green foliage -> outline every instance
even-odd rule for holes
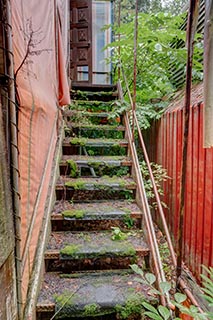
[[[85,146],[88,140],[87,138],[83,138],[75,137],[76,138],[71,138],[70,143],[72,145],[76,145]]]
[[[168,102],[161,102],[153,104],[154,103],[143,103],[137,102],[136,111],[136,113],[140,128],[144,130],[148,129],[151,125],[154,120],[156,120],[160,119],[164,112],[166,107],[168,106]]]
[[[203,287],[204,294],[203,296],[207,302],[208,302],[210,307],[213,307],[213,267],[210,267],[209,269],[204,266],[203,267],[203,271],[207,274],[202,274],[201,276],[203,280],[203,284],[204,288]]]
[[[155,181],[159,194],[160,195],[162,196],[163,194],[162,183],[163,182],[170,178],[168,177],[166,169],[165,169],[160,165],[152,162],[151,165],[152,170]],[[152,201],[155,197],[153,190],[152,182],[151,181],[148,168],[146,163],[144,160],[140,162],[140,166],[142,174],[144,180],[144,184],[146,192],[147,198]],[[153,201],[151,205],[155,208],[156,207],[156,203]],[[163,202],[161,202],[164,207],[166,207],[166,204]]]
[[[75,161],[71,159],[69,159],[68,161],[67,159],[67,163],[69,166],[70,172],[70,176],[74,178],[78,176],[79,174],[78,166],[77,165]]]
[[[134,221],[131,217],[131,214],[130,213],[126,213],[124,217],[123,216],[123,220],[124,224],[128,227],[126,228],[130,228],[128,229],[132,228],[134,225]]]
[[[126,302],[125,306],[117,305],[116,306],[116,310],[118,315],[120,319],[127,319],[131,316],[133,316],[142,315],[144,311],[143,302],[145,298],[141,293],[134,293],[129,296]]]
[[[176,39],[185,41],[185,31],[180,30],[179,27],[183,20],[183,16],[174,16],[161,12],[154,14],[150,14],[140,13],[138,19],[139,29],[138,27],[137,79],[137,100],[143,103],[147,102],[152,98],[160,98],[169,93],[174,89],[170,79],[170,73],[169,68],[174,61],[184,66],[186,59],[186,49],[171,47],[171,43]],[[115,33],[120,33],[122,38],[109,45],[114,48],[114,54],[113,61],[115,65],[119,63],[118,50],[116,50],[120,47],[122,65],[124,69],[130,88],[132,84],[133,62],[134,34],[134,21],[122,24],[120,28],[115,28]]]
[[[121,231],[122,230],[118,227],[111,227],[112,231],[113,229],[113,235],[112,233],[111,239],[115,241],[119,241],[126,240],[128,238],[128,234],[125,233]]]
[[[210,311],[205,313],[200,313],[199,309],[195,306],[191,305],[188,307],[184,306],[183,303],[187,298],[186,295],[179,292],[174,293],[174,300],[171,301],[178,311],[178,312],[189,316],[196,320],[202,320],[213,319],[213,312]],[[153,286],[156,280],[156,276],[150,273],[144,274],[143,270],[135,264],[130,266],[134,272],[141,276],[140,278],[136,278],[137,281],[151,287],[150,293],[154,293],[159,295],[164,294],[169,294],[171,287],[171,282],[160,282],[160,291],[156,290],[154,286]],[[151,319],[158,320],[168,320],[173,319],[178,320],[181,318],[177,318],[169,308],[159,305],[156,307],[147,302],[142,303],[146,311],[143,313]],[[208,268],[204,267],[204,269],[208,276],[202,274],[201,276],[204,281],[203,285],[204,285],[203,291],[204,293],[202,296],[207,300],[209,308],[213,307],[212,306],[213,300],[213,267]]]

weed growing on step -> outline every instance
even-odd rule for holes
[[[126,213],[124,217],[123,216],[123,221],[127,228],[129,228],[129,229],[133,227],[134,225],[134,221],[132,217],[131,219],[131,213]]]
[[[167,307],[160,305],[154,306],[150,303],[143,301],[142,304],[145,310],[144,315],[151,319],[158,320],[181,320],[181,318],[177,317],[176,314],[182,314],[187,315],[191,317],[196,320],[202,320],[213,319],[213,311],[208,311],[205,313],[200,313],[198,307],[191,305],[188,307],[183,304],[187,299],[186,295],[180,292],[176,292],[171,302],[176,308],[175,313]],[[137,281],[146,285],[150,287],[149,294],[154,294],[159,296],[163,294],[169,295],[172,286],[170,282],[160,282],[160,291],[156,290],[155,286],[156,278],[154,274],[150,273],[144,273],[142,269],[135,264],[131,265],[132,270],[140,276],[140,278],[136,278]],[[201,294],[208,303],[210,308],[213,304],[213,268],[209,268],[204,267],[204,269],[210,277],[203,275],[200,276],[204,279],[204,286],[203,290],[204,294]]]
[[[116,305],[116,311],[118,315],[119,319],[127,319],[130,317],[136,316],[140,316],[140,319],[144,319],[146,318],[142,316],[144,312],[143,301],[144,303],[145,297],[140,293],[133,293],[131,294],[130,294],[124,306],[120,305]]]
[[[71,159],[70,159],[66,161],[69,167],[70,171],[70,176],[73,178],[77,177],[79,174],[79,170],[77,165],[75,161]]]
[[[111,239],[115,241],[119,241],[126,240],[128,238],[128,234],[125,233],[121,231],[122,230],[118,227],[111,227],[112,231],[113,229],[113,235],[112,233]]]
[[[153,190],[152,182],[151,181],[148,168],[146,163],[143,159],[140,163],[140,166],[142,174],[144,181],[144,185],[146,192],[147,197],[151,202],[151,204],[153,208],[157,208],[157,204],[158,203],[154,202],[155,196]],[[163,192],[162,183],[170,178],[167,173],[166,169],[164,169],[161,165],[152,162],[151,165],[152,170],[157,189],[160,196],[163,196]],[[163,207],[167,207],[165,203],[162,200],[161,203]]]

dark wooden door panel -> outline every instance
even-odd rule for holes
[[[77,0],[73,1],[71,0],[70,9],[71,7],[71,23],[70,27],[71,33],[70,40],[71,38],[71,70],[72,78],[73,82],[80,81],[92,83],[92,0]]]

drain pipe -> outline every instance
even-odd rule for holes
[[[184,131],[183,144],[182,167],[181,182],[180,191],[181,189],[180,198],[180,205],[178,226],[177,247],[178,245],[177,254],[177,266],[176,270],[177,278],[177,286],[181,275],[182,268],[183,248],[183,237],[184,221],[185,199],[186,186],[187,164],[188,137],[189,135],[189,119],[191,99],[192,72],[193,54],[194,43],[194,39],[196,31],[199,12],[199,0],[190,0],[190,5],[188,14],[187,33],[187,54],[186,77],[185,102],[184,113]]]
[[[22,317],[22,293],[21,289],[22,285],[21,266],[21,220],[19,206],[20,199],[19,190],[19,180],[18,157],[18,140],[17,136],[18,132],[17,125],[17,111],[15,99],[15,91],[14,68],[14,61],[12,41],[12,34],[11,13],[11,9],[10,5],[9,0],[6,0],[7,33],[6,31],[7,41],[7,53],[9,62],[8,67],[9,82],[8,86],[9,98],[9,112],[10,122],[11,158],[11,165],[12,187],[13,205],[14,217],[15,239],[15,256],[16,278],[17,295],[18,313],[19,319],[23,318]]]

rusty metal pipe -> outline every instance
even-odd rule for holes
[[[173,247],[172,242],[170,235],[165,217],[162,206],[160,198],[155,181],[148,156],[143,138],[141,131],[135,111],[133,114],[134,119],[135,117],[135,122],[137,127],[139,138],[140,143],[143,151],[144,156],[148,169],[155,196],[158,207],[158,208],[163,225],[164,230],[168,244],[168,245],[174,266],[176,266],[176,259],[175,252]]]
[[[135,168],[138,187],[138,191],[140,196],[142,207],[142,211],[144,212],[145,222],[148,233],[149,242],[151,250],[153,256],[153,260],[158,281],[158,287],[160,291],[160,285],[159,287],[160,282],[165,282],[166,280],[161,259],[158,246],[151,214],[148,202],[146,195],[145,189],[141,172],[135,144],[132,140],[132,134],[129,123],[127,115],[125,115],[125,122],[128,136],[129,144]],[[170,306],[173,310],[173,306],[170,300],[168,293],[165,297],[162,294],[161,299],[161,304]]]
[[[133,79],[133,96],[132,113],[133,111],[133,114],[136,109],[136,90],[137,72],[137,51],[138,33],[138,0],[136,0],[135,3],[135,20],[134,37],[134,62]],[[134,142],[134,133],[135,129],[134,116],[132,119],[132,139]]]
[[[178,226],[178,233],[177,242],[178,246],[177,255],[177,283],[181,273],[182,268],[183,248],[183,242],[184,208],[185,202],[186,180],[187,158],[188,143],[189,129],[189,118],[191,99],[192,70],[193,54],[194,38],[196,31],[199,12],[199,0],[190,0],[190,4],[188,16],[187,31],[187,55],[186,78],[185,100],[184,117],[184,130],[183,145],[182,166],[182,170],[180,192],[180,206]]]
[[[9,103],[10,121],[11,155],[12,186],[13,198],[14,221],[15,235],[15,254],[16,276],[17,300],[18,310],[18,315],[20,320],[22,317],[22,281],[21,266],[22,262],[21,257],[21,220],[20,209],[19,180],[18,157],[18,136],[16,108],[15,93],[14,67],[13,51],[12,40],[12,33],[11,10],[9,1],[5,1],[6,5],[7,25],[7,33],[6,31],[7,39],[7,45],[8,61],[11,63],[8,63],[9,85],[8,87],[9,91]]]

